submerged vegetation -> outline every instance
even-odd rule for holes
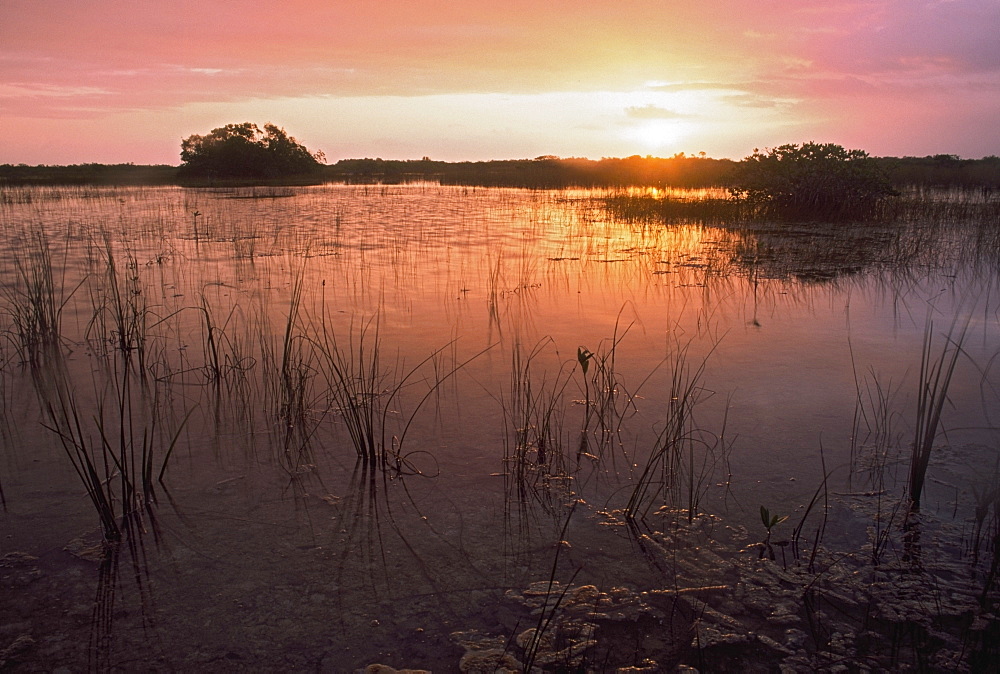
[[[825,196],[806,218],[730,197],[725,189],[510,190],[418,184],[193,189],[0,187],[0,375],[0,501],[6,537],[0,556],[0,667],[19,669],[164,667],[191,670],[217,666],[332,671],[375,666],[471,671],[670,671],[679,664],[709,672],[741,669],[978,671],[1000,657],[1000,478],[995,411],[1000,403],[1000,309],[997,304],[1000,204],[991,193],[908,188],[864,218],[827,218]]]

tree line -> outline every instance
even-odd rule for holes
[[[380,183],[386,184],[425,181],[452,185],[520,187],[529,188],[664,186],[685,187],[728,187],[738,162],[734,160],[681,156],[665,158],[633,156],[625,158],[588,159],[543,157],[533,159],[451,162],[422,159],[418,160],[344,159],[288,181],[280,178],[263,178],[261,182],[321,183],[326,182]],[[0,164],[0,185],[159,185],[210,184],[213,180],[185,177],[179,166],[87,163],[71,165]],[[953,155],[935,155],[924,157],[873,157],[873,162],[880,166],[892,185],[899,187],[909,186],[1000,189],[1000,157],[991,156],[980,159],[963,159]],[[245,182],[242,178],[217,178],[214,183]]]
[[[426,158],[419,160],[345,159],[323,168],[323,174],[330,180],[364,183],[398,183],[427,180],[456,185],[540,188],[589,187],[731,187],[737,178],[742,161],[679,154],[669,157],[636,156],[595,160],[576,158],[539,157],[534,159],[457,162],[434,161]],[[884,174],[889,183],[898,188],[910,186],[978,188],[1000,189],[1000,157],[990,156],[980,159],[962,159],[954,155],[937,155],[922,157],[870,157],[871,164]]]
[[[798,199],[776,193],[793,189],[799,196],[808,192],[810,200],[825,199],[835,190],[850,189],[863,199],[893,186],[977,187],[1000,190],[1000,158],[992,156],[976,160],[947,155],[921,157],[872,157],[860,150],[847,150],[835,144],[808,143],[784,145],[754,154],[739,161],[679,153],[667,158],[636,155],[624,158],[583,159],[542,156],[532,159],[459,162],[436,161],[426,157],[419,160],[343,159],[328,165],[322,152],[312,152],[277,125],[246,122],[228,125],[182,139],[179,167],[89,164],[61,166],[0,165],[0,185],[53,184],[169,184],[192,185],[262,184],[316,184],[325,182],[388,183],[427,181],[456,185],[538,188],[651,186],[688,188],[725,187],[752,200],[773,189],[778,199]]]

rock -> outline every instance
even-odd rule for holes
[[[375,663],[369,665],[362,670],[363,674],[432,674],[428,670],[408,669],[397,669],[387,665]]]
[[[14,551],[0,557],[0,582],[12,587],[26,585],[41,577],[42,573],[38,565],[38,558],[23,552]]]
[[[0,651],[0,668],[4,668],[10,659],[27,650],[35,644],[35,640],[28,634],[22,634],[15,639],[10,645]]]
[[[108,548],[106,543],[102,539],[94,537],[94,533],[75,538],[68,543],[64,548],[66,552],[81,560],[98,564],[105,560],[108,554]]]
[[[468,650],[459,662],[459,670],[464,674],[516,674],[522,671],[522,665],[516,658],[500,649],[489,649],[485,650]]]
[[[636,666],[620,667],[615,670],[615,674],[654,674],[661,671],[661,669],[657,663],[647,659],[643,663],[642,665]]]

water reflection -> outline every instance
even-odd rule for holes
[[[497,649],[518,661],[587,669],[682,661],[708,668],[756,654],[771,664],[813,669],[835,661],[890,667],[929,657],[926,643],[850,641],[859,624],[874,624],[891,636],[930,616],[945,626],[936,650],[960,650],[962,636],[946,624],[977,620],[977,607],[995,604],[995,480],[981,470],[996,463],[997,354],[1000,350],[995,253],[989,227],[948,210],[891,223],[761,223],[627,218],[606,209],[606,194],[416,186],[296,188],[280,195],[168,189],[42,191],[0,203],[0,237],[12,256],[1,261],[4,444],[3,521],[12,550],[46,559],[51,581],[18,591],[42,605],[68,586],[95,606],[93,636],[40,611],[25,633],[59,632],[59,646],[18,655],[26,666],[92,665],[127,668],[131,657],[185,668],[243,662],[270,668],[350,669],[406,653],[392,664],[454,669],[460,658]],[[906,468],[928,315],[940,326],[956,317],[970,326],[948,391],[944,434],[936,433],[922,511],[905,517]],[[88,484],[106,495],[116,522],[126,510],[144,515],[112,550],[114,562],[79,573],[56,550],[100,522],[81,488]],[[81,483],[57,443],[60,436],[91,459],[93,475]],[[56,374],[67,414],[43,426],[45,394]],[[760,506],[789,519],[761,527]],[[918,603],[931,591],[946,609]],[[903,579],[908,593],[894,598],[889,588]],[[29,322],[33,308],[45,309],[45,322]],[[981,616],[983,636],[996,622]],[[9,607],[3,620],[23,624]]]

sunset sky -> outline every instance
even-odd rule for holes
[[[178,163],[181,138],[233,122],[273,122],[330,160],[365,157],[459,160],[527,158],[543,155],[593,157],[706,152],[709,156],[741,158],[757,147],[808,141],[833,142],[879,155],[955,154],[975,158],[1000,152],[1000,0],[888,0],[807,2],[803,0],[573,0],[353,0],[0,0],[0,163]]]

